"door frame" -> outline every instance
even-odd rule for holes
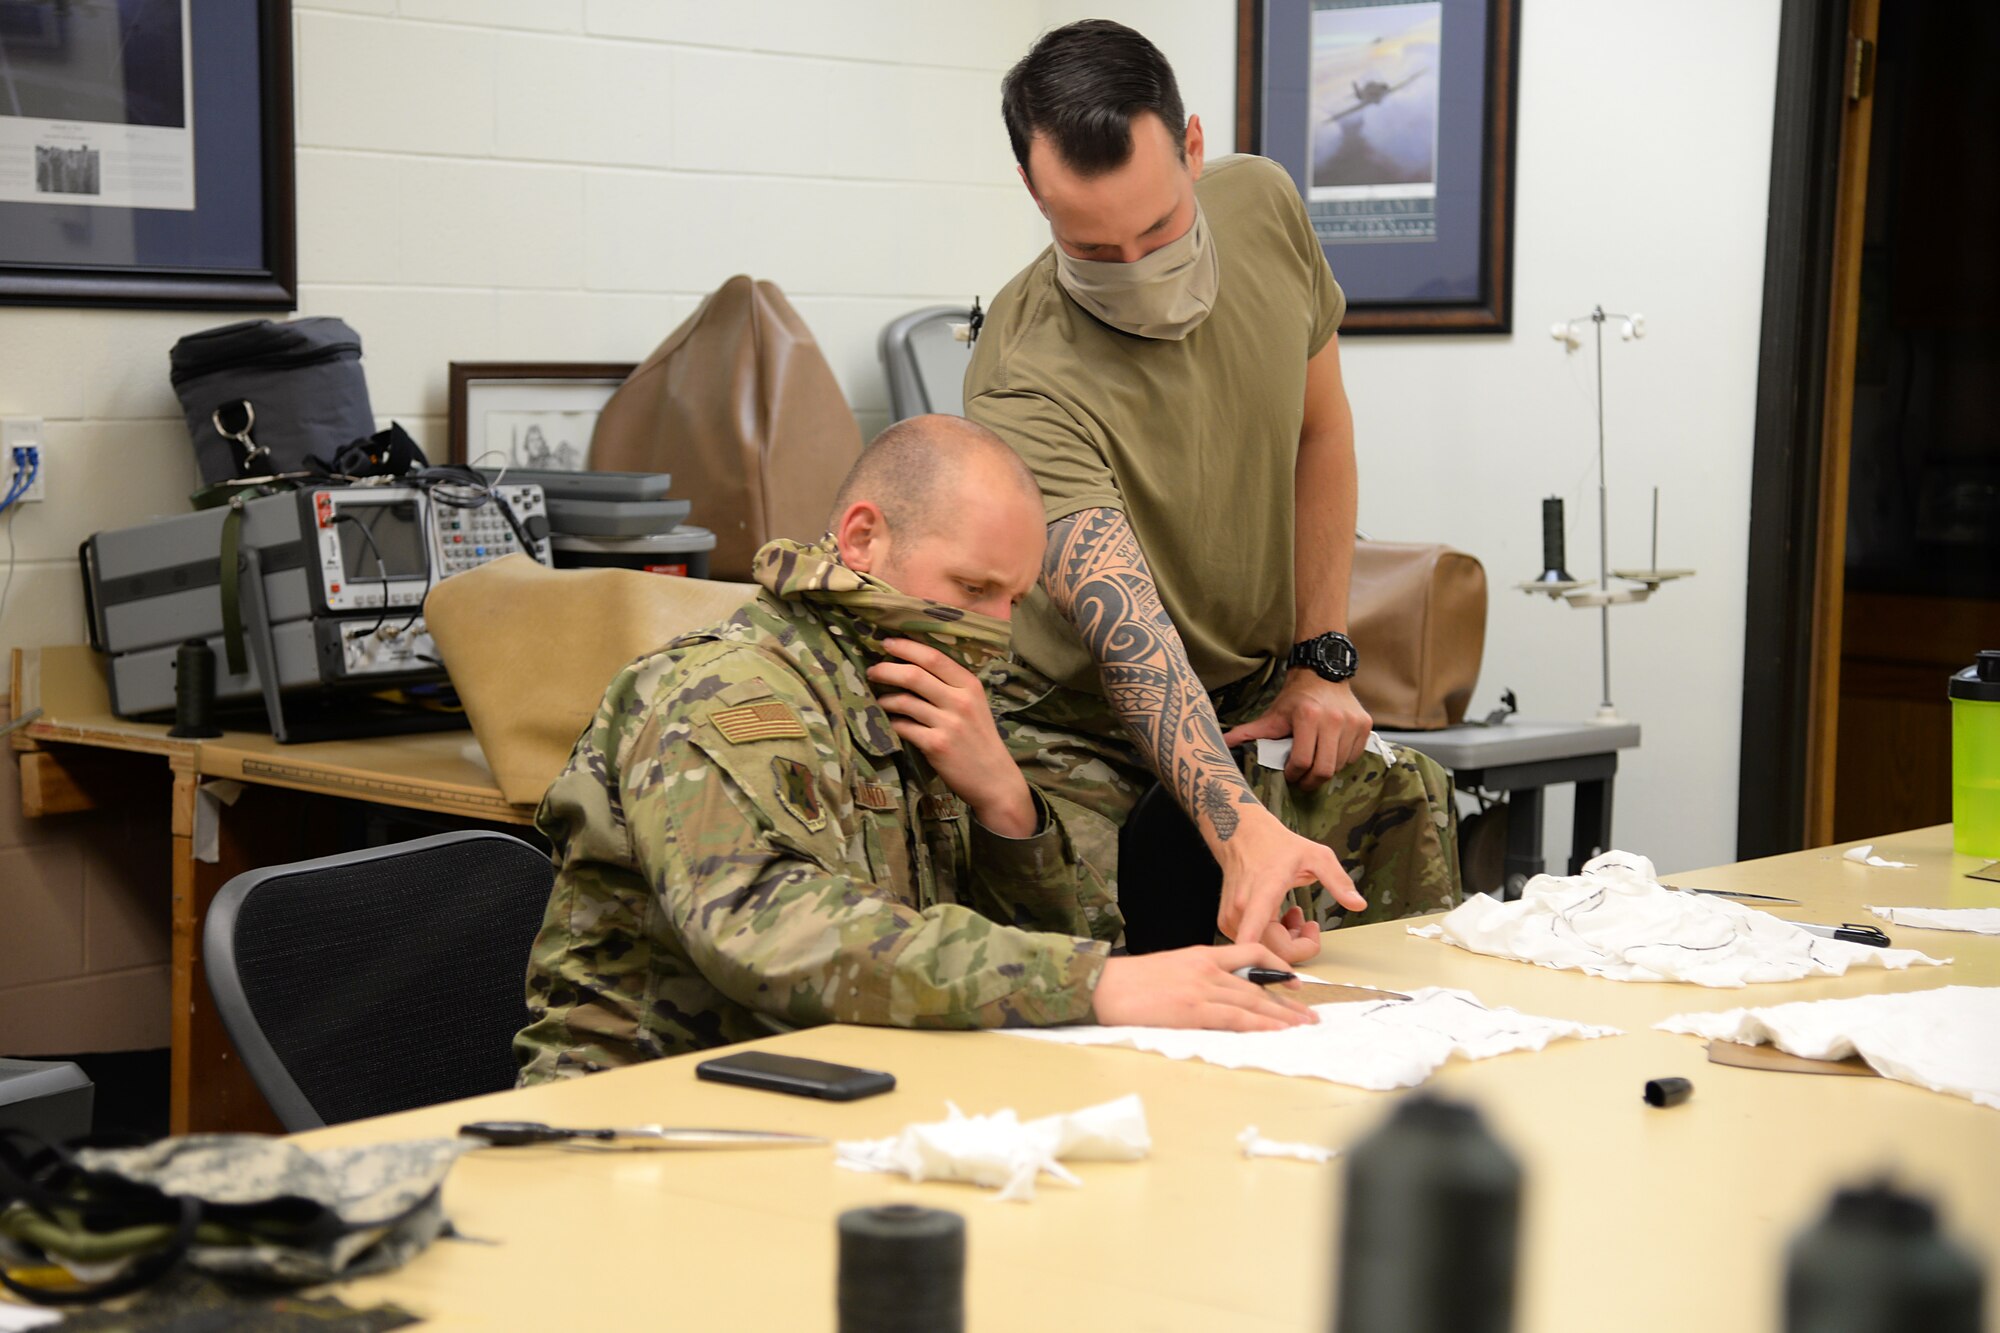
[[[1867,99],[1856,99],[1854,19],[1874,38],[1875,0],[1782,0],[1751,491],[1738,801],[1737,856],[1746,859],[1800,849],[1830,824],[1838,681],[1847,432],[1858,262],[1840,263],[1844,251],[1859,256],[1859,205],[1865,194]]]

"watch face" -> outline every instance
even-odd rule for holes
[[[1356,654],[1351,644],[1343,638],[1330,634],[1316,641],[1315,646],[1317,658],[1323,674],[1331,673],[1342,677],[1353,674],[1356,663]]]
[[[1354,675],[1358,664],[1358,653],[1349,641],[1336,633],[1329,633],[1296,645],[1293,650],[1291,665],[1309,667],[1325,679],[1337,681],[1347,679]]]

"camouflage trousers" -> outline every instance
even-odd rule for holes
[[[1365,924],[1450,909],[1461,901],[1456,812],[1450,776],[1432,760],[1406,747],[1391,745],[1392,761],[1370,748],[1315,791],[1287,784],[1282,772],[1257,765],[1253,746],[1243,755],[1244,773],[1254,795],[1290,829],[1331,848],[1369,905],[1365,911],[1342,916],[1331,896],[1318,883],[1294,891],[1291,899],[1326,930],[1344,924]],[[1135,803],[1157,779],[1105,698],[1060,686],[1018,660],[1008,659],[982,673],[1000,735],[1029,780],[1080,808],[1067,813],[1066,825],[1080,853],[1116,891],[1118,834]],[[1281,673],[1275,671],[1246,679],[1211,694],[1224,729],[1243,724],[1264,712],[1277,694]]]

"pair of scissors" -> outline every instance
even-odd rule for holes
[[[537,1122],[496,1121],[467,1123],[459,1128],[459,1135],[484,1140],[487,1145],[503,1147],[558,1142],[583,1147],[641,1147],[706,1149],[813,1146],[826,1144],[825,1138],[777,1132],[719,1128],[678,1128],[649,1125],[615,1128],[565,1128]]]
[[[1740,899],[1796,905],[1800,905],[1799,900],[1747,892],[1722,889],[1696,888],[1663,884],[1662,886],[1684,893],[1717,896]]]

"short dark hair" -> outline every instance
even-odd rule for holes
[[[1045,33],[1002,80],[1002,114],[1017,162],[1027,172],[1030,142],[1036,133],[1045,134],[1066,166],[1088,178],[1123,166],[1133,154],[1132,117],[1149,110],[1161,118],[1185,162],[1185,113],[1173,70],[1161,51],[1141,33],[1108,19],[1075,22]]]
[[[891,533],[912,540],[927,536],[953,521],[966,497],[958,494],[965,463],[979,456],[993,461],[1008,475],[1019,492],[1040,507],[1041,494],[1034,476],[1016,452],[988,428],[960,416],[933,414],[904,419],[889,426],[868,444],[839,487],[828,521],[833,526],[853,503],[866,500],[880,508]]]

